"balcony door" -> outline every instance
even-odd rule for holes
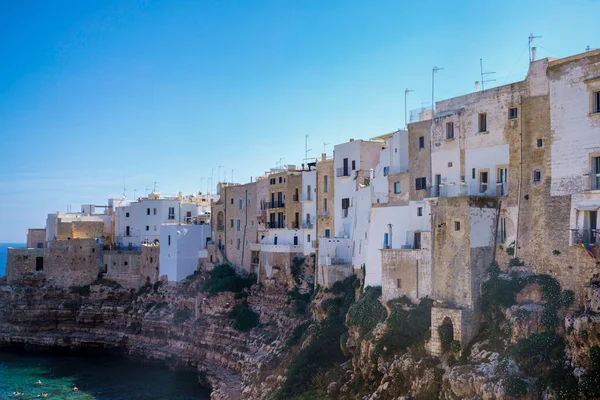
[[[598,227],[597,219],[598,219],[598,211],[590,211],[586,213],[584,221],[584,230],[583,234],[584,242],[589,243],[600,243],[600,236],[597,231]]]
[[[343,176],[347,176],[349,175],[348,166],[348,158],[344,158],[343,161]]]
[[[505,167],[501,167],[497,169],[497,191],[496,195],[499,196],[506,196],[507,194],[506,188],[507,180],[507,168]]]
[[[440,192],[441,186],[442,178],[440,174],[436,174],[435,177],[435,196],[438,197],[440,196]]]

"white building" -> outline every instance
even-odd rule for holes
[[[198,225],[183,223],[162,223],[160,230],[160,275],[166,275],[169,281],[179,282],[195,272],[199,264],[199,260],[208,257],[207,244],[211,237],[211,228],[209,224]]]
[[[302,195],[301,199],[302,205],[302,225],[304,248],[303,252],[305,256],[315,252],[314,242],[316,242],[316,225],[315,227],[317,209],[316,208],[316,170],[302,171]]]
[[[208,224],[210,220],[210,208],[211,198],[204,196],[192,196],[182,197],[181,193],[176,197],[167,197],[161,198],[160,193],[151,193],[145,198],[141,198],[122,207],[115,207],[115,242],[118,247],[137,248],[143,243],[150,243],[160,240],[160,231],[162,223]]]

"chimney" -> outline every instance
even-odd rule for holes
[[[537,49],[536,47],[532,47],[531,50],[531,61],[535,61],[536,59],[536,53]]]
[[[475,81],[475,92],[478,92],[480,88],[480,83],[479,81]]]
[[[322,162],[326,161],[326,153],[322,153]]]
[[[355,139],[351,138],[350,137],[349,142],[353,142],[354,140]]]

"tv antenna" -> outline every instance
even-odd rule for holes
[[[154,194],[156,192],[156,188],[159,182],[155,181],[154,180],[153,190]]]
[[[305,136],[305,162],[309,161],[308,160],[308,153],[313,150],[312,149],[308,149],[308,140],[309,136],[307,133]]]
[[[543,36],[534,36],[531,32],[528,38],[529,56],[529,61],[531,62],[532,57],[531,56],[531,44],[534,39],[540,38]]]
[[[481,82],[482,92],[484,89],[485,91],[484,86],[486,82],[492,82],[497,80],[495,79],[489,79],[485,80],[483,76],[488,75],[495,74],[495,72],[483,72],[483,69],[482,60],[480,57],[480,68],[481,78]]]
[[[332,144],[329,142],[323,142],[324,149],[323,151],[326,155],[326,146]]]

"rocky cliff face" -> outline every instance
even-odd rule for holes
[[[286,339],[301,320],[287,303],[286,291],[274,289],[252,290],[246,301],[260,317],[260,328],[241,333],[232,328],[228,314],[239,300],[230,291],[210,298],[199,291],[199,279],[176,288],[165,285],[148,286],[137,292],[127,291],[108,281],[101,281],[94,285],[67,290],[47,287],[44,282],[32,281],[26,286],[11,286],[0,280],[0,346],[22,346],[34,348],[107,349],[123,352],[128,355],[163,361],[172,368],[192,368],[197,370],[200,378],[213,389],[213,398],[235,399],[244,397],[245,383],[262,370],[264,365],[279,358],[284,351]]]

